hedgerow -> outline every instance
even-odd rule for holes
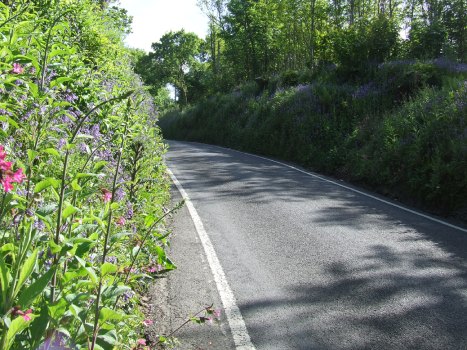
[[[86,349],[141,349],[145,347],[144,326],[150,324],[138,308],[138,295],[145,290],[148,281],[157,274],[175,267],[164,251],[168,236],[162,220],[167,215],[168,183],[164,175],[163,155],[165,150],[156,122],[156,111],[145,88],[132,70],[130,53],[124,48],[122,40],[128,18],[119,10],[94,1],[30,1],[0,2],[0,181],[0,346],[1,350],[65,348]]]

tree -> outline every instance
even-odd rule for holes
[[[146,83],[153,85],[156,89],[168,84],[172,84],[180,94],[180,103],[185,106],[188,102],[188,88],[187,77],[190,71],[194,69],[195,65],[200,63],[200,48],[203,41],[195,34],[182,30],[175,32],[169,32],[162,36],[160,41],[152,44],[153,51],[146,56],[142,57],[138,63],[136,69],[137,72],[142,75]]]

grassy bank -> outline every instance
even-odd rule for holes
[[[466,108],[467,95],[466,66],[440,59],[427,62],[403,61],[389,62],[374,68],[363,78],[343,79],[344,74],[333,67],[326,67],[313,75],[306,72],[288,72],[265,81],[248,83],[227,94],[217,94],[181,111],[172,109],[159,120],[164,136],[169,139],[188,140],[221,145],[295,162],[314,170],[345,178],[411,204],[439,214],[467,220],[467,131]]]

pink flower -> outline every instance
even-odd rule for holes
[[[105,203],[110,202],[112,198],[112,192],[111,192],[105,188],[102,188],[101,191],[103,195],[103,198],[102,198]]]
[[[138,339],[136,343],[139,345],[147,346],[146,345],[146,340],[144,339]]]
[[[29,321],[32,320],[32,317],[29,315],[33,313],[32,309],[29,309],[25,311],[24,312],[19,309],[19,306],[13,308],[12,313],[14,315],[18,315],[22,316],[25,321]]]
[[[220,319],[221,314],[221,310],[220,309],[216,309],[213,311],[213,315],[216,319]]]
[[[12,164],[11,162],[7,162],[3,160],[0,160],[0,170],[3,172],[9,171],[11,168]]]
[[[13,188],[12,183],[21,183],[25,177],[24,173],[22,168],[18,169],[14,174],[11,169],[13,163],[5,161],[6,153],[3,146],[0,144],[0,182],[3,187],[5,192],[10,192]]]
[[[150,273],[159,272],[163,270],[163,266],[159,264],[150,267],[146,270]]]
[[[5,161],[6,153],[4,150],[4,148],[1,144],[0,146],[0,170],[4,172],[7,171],[9,171],[11,168],[12,163],[11,162],[7,162]]]
[[[148,326],[153,325],[153,321],[154,320],[146,319],[142,322],[144,326]]]
[[[5,192],[10,192],[13,188],[13,187],[11,183],[11,178],[9,177],[5,177],[0,180],[0,184],[1,183],[3,187]]]
[[[20,168],[12,175],[11,176],[12,182],[21,183],[26,177],[23,172],[23,170],[24,169]]]
[[[124,217],[119,217],[116,221],[117,226],[121,226],[125,225],[126,221]]]
[[[24,72],[24,68],[18,63],[13,63],[13,66],[12,73],[18,74],[22,74]]]

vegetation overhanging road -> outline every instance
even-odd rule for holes
[[[467,234],[408,212],[269,161],[245,154],[207,145],[171,141],[167,163],[190,197],[200,216],[213,244],[246,323],[253,344],[259,349],[456,349],[467,348],[467,272]]]

